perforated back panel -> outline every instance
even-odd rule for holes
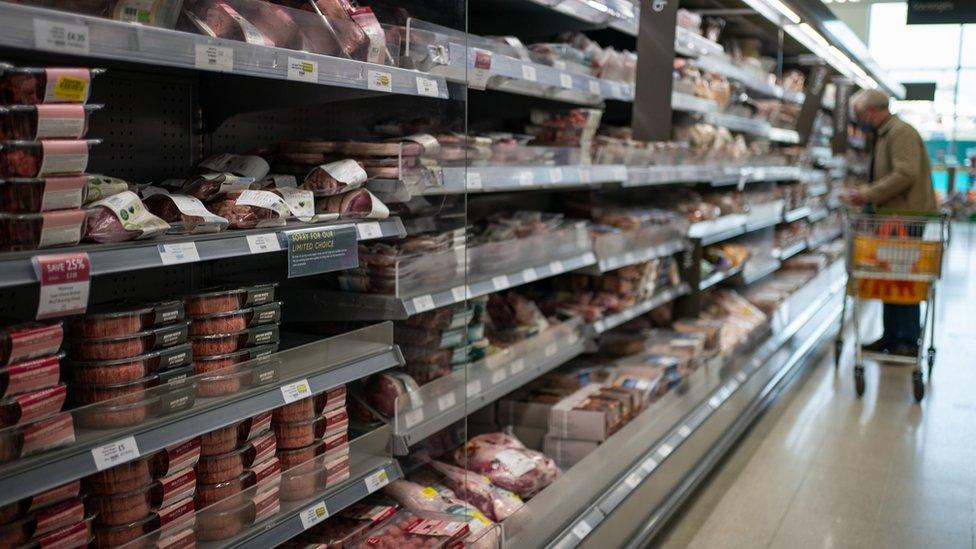
[[[92,116],[89,136],[103,140],[102,144],[94,149],[89,171],[119,177],[136,182],[160,181],[165,178],[183,176],[200,155],[200,139],[193,134],[196,88],[196,77],[167,74],[151,74],[113,69],[95,80],[91,102],[105,105]]]

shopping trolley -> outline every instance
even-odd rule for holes
[[[924,398],[925,386],[921,367],[923,360],[927,358],[929,378],[935,361],[934,333],[936,282],[941,276],[943,257],[947,242],[948,220],[944,213],[857,213],[849,211],[845,213],[846,268],[848,276],[847,294],[853,303],[853,325],[856,345],[854,373],[857,396],[861,396],[865,388],[863,359],[913,364],[913,392],[917,402]],[[907,357],[862,351],[859,326],[860,304],[861,299],[879,299],[885,303],[902,304],[926,303],[917,356]],[[838,335],[835,359],[838,363],[843,343],[843,329]],[[843,326],[847,305],[846,297],[841,322]],[[927,332],[928,350],[924,352]]]

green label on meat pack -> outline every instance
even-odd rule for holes
[[[288,278],[301,277],[358,267],[357,231],[355,227],[346,227],[304,229],[285,232],[283,236],[288,252]]]

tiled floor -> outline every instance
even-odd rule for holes
[[[911,395],[910,367],[867,364],[867,389],[863,400],[854,395],[852,373],[853,351],[848,345],[841,367],[836,373],[829,355],[807,373],[759,420],[654,545],[670,548],[886,548],[974,548],[976,502],[976,235],[970,251],[965,227],[957,230],[940,289],[936,338],[939,354],[923,405],[916,405]],[[877,322],[863,328],[868,332],[880,332]]]

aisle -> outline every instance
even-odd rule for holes
[[[976,252],[967,248],[966,228],[959,229],[947,264],[938,313],[942,333],[937,335],[940,354],[923,406],[914,405],[911,394],[910,367],[867,367],[868,388],[862,401],[855,397],[851,372],[853,353],[849,346],[838,374],[827,355],[762,417],[654,545],[670,548],[751,548],[926,547],[937,548],[974,547],[974,519],[976,496],[976,396],[976,371],[972,359],[976,354],[972,316],[976,303]]]

